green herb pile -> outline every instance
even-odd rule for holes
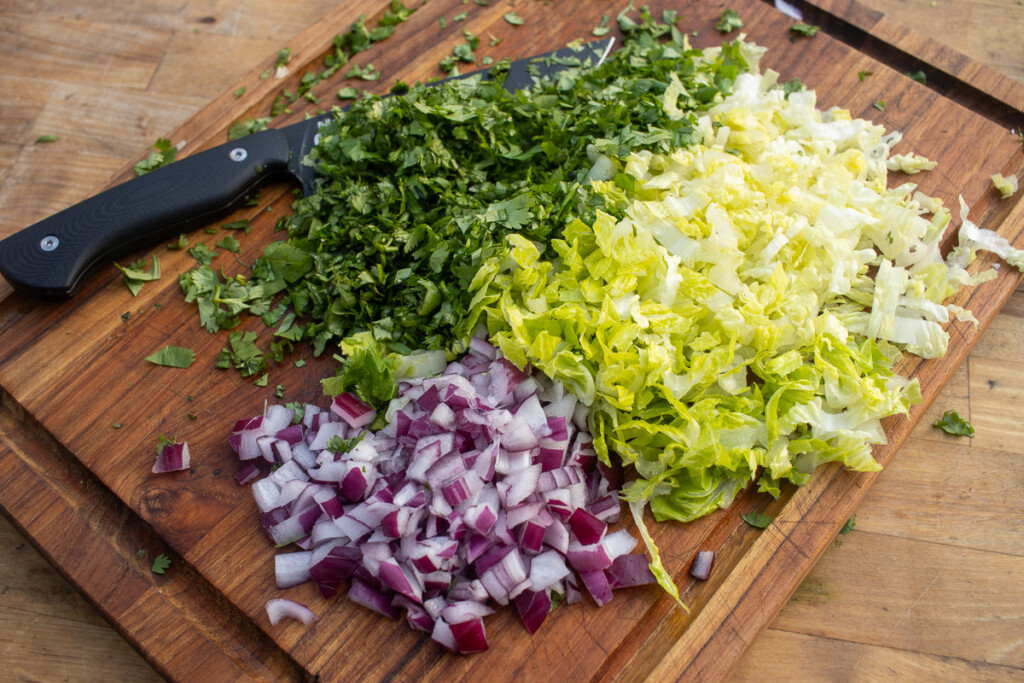
[[[554,79],[513,95],[502,88],[500,72],[493,83],[477,78],[413,87],[400,97],[360,99],[321,130],[321,141],[311,156],[323,181],[318,192],[295,202],[293,213],[278,223],[289,237],[268,246],[248,275],[225,279],[213,268],[200,266],[180,277],[188,300],[197,302],[203,326],[211,331],[238,326],[241,312],[262,316],[281,341],[311,343],[317,356],[354,333],[369,332],[385,349],[403,354],[418,349],[453,349],[472,332],[465,323],[471,300],[470,286],[481,263],[505,251],[504,237],[513,232],[542,243],[559,236],[571,218],[591,218],[604,199],[589,192],[588,174],[598,165],[643,149],[664,153],[693,142],[695,115],[720,98],[746,66],[739,43],[728,43],[710,59],[690,47],[669,12],[660,22],[641,10],[638,20],[619,15],[626,42],[601,67],[568,67]],[[663,106],[671,73],[681,79],[686,94],[677,104],[686,116]]]

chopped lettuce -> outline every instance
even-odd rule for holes
[[[888,188],[891,150],[901,136],[840,110],[819,111],[813,91],[784,92],[771,72],[738,75],[731,93],[697,120],[699,143],[663,154],[640,151],[620,159],[607,154],[592,161],[607,167],[590,176],[590,190],[604,201],[593,220],[573,220],[547,250],[519,235],[508,236],[508,253],[486,262],[474,278],[471,322],[481,321],[505,356],[520,366],[530,364],[563,383],[590,407],[590,427],[600,459],[608,463],[613,454],[637,474],[621,491],[642,527],[638,505],[648,504],[656,520],[691,520],[727,505],[755,479],[760,489],[778,496],[782,482],[805,483],[818,466],[833,461],[855,471],[877,471],[871,447],[886,440],[880,421],[922,401],[918,384],[896,374],[893,367],[904,351],[932,358],[945,353],[949,318],[972,319],[969,312],[943,302],[962,285],[985,281],[992,273],[968,274],[976,248],[988,249],[1020,267],[1022,254],[996,234],[976,228],[962,213],[961,249],[944,262],[938,247],[951,215],[941,202],[914,192],[912,183]],[[930,168],[930,162],[914,155],[897,157],[894,167],[906,172]]]
[[[991,180],[995,188],[999,191],[1002,198],[1007,198],[1013,195],[1019,188],[1019,183],[1016,174],[1012,174],[1004,177],[1002,174],[998,173],[991,176]]]

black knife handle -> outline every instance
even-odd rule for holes
[[[289,148],[286,138],[279,130],[266,130],[187,157],[111,188],[0,241],[0,274],[18,290],[46,296],[71,296],[91,270],[113,259],[155,242],[205,224],[236,209],[262,184],[288,172]]]

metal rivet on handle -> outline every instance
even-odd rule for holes
[[[230,151],[229,156],[232,161],[239,162],[245,160],[247,157],[247,151],[243,148],[235,148]]]
[[[50,252],[54,251],[59,245],[59,240],[56,236],[50,235],[43,238],[40,243],[40,247],[43,251]]]

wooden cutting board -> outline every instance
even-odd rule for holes
[[[729,510],[687,527],[661,525],[657,537],[693,611],[687,616],[656,590],[626,592],[602,610],[587,606],[560,612],[530,639],[508,612],[487,620],[493,652],[465,659],[446,657],[405,629],[341,602],[328,608],[309,591],[290,591],[325,616],[315,627],[269,626],[261,607],[273,589],[272,552],[255,526],[250,498],[230,480],[235,468],[223,439],[234,418],[258,412],[280,382],[291,400],[315,399],[327,363],[275,370],[268,390],[210,369],[224,340],[199,331],[192,311],[181,303],[173,275],[145,289],[139,299],[130,299],[111,268],[68,305],[39,304],[14,295],[0,304],[0,381],[6,391],[0,422],[6,446],[0,456],[7,479],[0,486],[0,501],[60,566],[74,571],[79,584],[162,671],[175,678],[195,676],[280,678],[304,675],[417,678],[432,675],[495,673],[533,678],[640,677],[661,659],[661,674],[718,676],[777,611],[874,479],[830,469],[819,472],[811,484],[775,503],[750,494]],[[788,34],[790,22],[765,4],[735,3],[753,40],[770,47],[765,64],[818,90],[823,105],[837,104],[906,133],[905,147],[939,160],[942,173],[915,178],[924,190],[952,204],[961,192],[972,206],[972,219],[1016,239],[1022,223],[1019,200],[998,202],[988,185],[988,174],[1022,169],[1020,143],[1006,132],[1022,105],[1020,88],[973,64],[955,63],[909,34],[890,32],[854,3],[824,3],[820,22],[829,33],[807,41]],[[587,36],[606,11],[613,16],[620,7],[595,3],[565,19],[542,5],[516,6],[530,32],[515,29],[501,18],[507,9],[431,0],[387,43],[360,59],[406,81],[437,75],[435,65],[461,37],[461,28],[504,38],[494,56],[533,54]],[[283,83],[258,79],[261,68],[245,80],[245,99],[226,93],[170,136],[189,152],[223,141],[226,126],[242,117],[264,115]],[[346,4],[292,44],[296,78],[360,12],[375,17],[381,3]],[[921,379],[928,404],[981,331],[958,325],[945,360],[904,366]],[[147,471],[158,434],[179,434],[193,444],[194,471],[157,478]],[[264,193],[253,233],[245,243],[249,259],[270,237],[274,218],[288,207],[290,187]],[[987,323],[1018,280],[1006,268],[999,279],[970,293],[963,301]],[[150,367],[140,359],[167,342],[195,348],[200,360],[185,372]],[[682,4],[682,28],[698,30],[698,45],[719,40],[711,26],[723,7]],[[684,574],[697,546],[720,551],[713,582],[691,586]],[[926,405],[904,420],[889,420],[890,444],[877,454],[886,463]],[[738,515],[753,508],[777,513],[775,525],[761,533],[739,522]],[[926,56],[931,89],[900,75],[917,69],[907,53]],[[173,571],[154,581],[147,560],[162,551],[174,557]],[[188,268],[187,256],[160,251],[165,274]],[[301,118],[299,107],[274,125]],[[859,85],[856,73],[871,70],[871,80]],[[469,16],[463,25],[450,19],[464,10]],[[888,103],[883,113],[872,106],[882,98]],[[441,15],[449,17],[449,29],[438,28]]]

